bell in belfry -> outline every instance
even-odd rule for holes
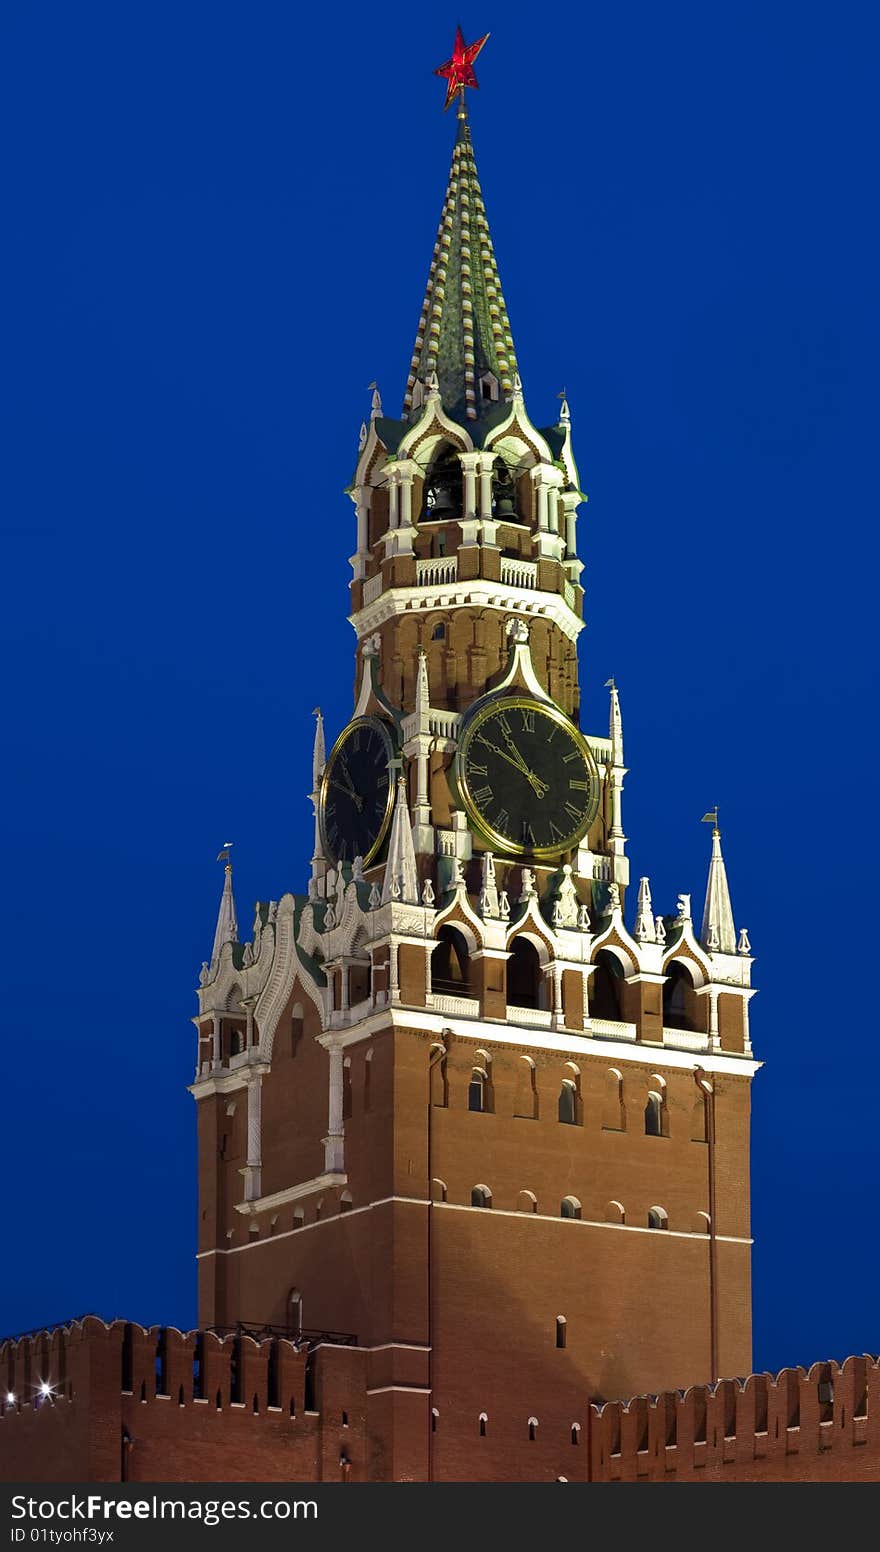
[[[495,462],[493,469],[493,515],[497,518],[515,519],[516,515],[514,483],[510,470],[503,460],[499,458]]]

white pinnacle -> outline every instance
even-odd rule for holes
[[[411,820],[407,803],[405,778],[401,773],[397,781],[397,791],[390,836],[382,894],[382,903],[386,904],[390,899],[397,899],[404,903],[417,905],[419,901],[419,886]]]
[[[737,940],[726,870],[721,849],[720,832],[717,825],[713,827],[712,848],[701,933],[701,940],[704,946],[713,951],[732,954],[737,951]]]
[[[322,714],[320,708],[315,708],[316,726],[313,753],[313,789],[316,793],[320,784],[326,760],[325,753],[325,744]]]
[[[223,945],[228,942],[238,943],[237,919],[232,880],[232,865],[228,860],[225,867],[224,885],[218,915],[211,958],[212,965],[218,962]]]
[[[648,877],[644,877],[640,880],[634,936],[638,943],[655,943],[657,939],[654,918],[652,912],[652,904]]]

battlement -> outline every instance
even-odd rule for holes
[[[381,1480],[388,1393],[398,1389],[427,1419],[428,1393],[419,1387],[378,1385],[374,1353],[316,1333],[299,1336],[189,1331],[86,1316],[50,1330],[32,1332],[0,1343],[0,1480],[279,1480]],[[880,1358],[868,1354],[739,1379],[588,1406],[581,1418],[530,1416],[526,1392],[520,1416],[464,1417],[446,1407],[436,1411],[435,1480],[680,1481],[880,1480]],[[407,1425],[424,1438],[413,1411]]]
[[[832,1360],[813,1364],[809,1370],[799,1367],[732,1380],[592,1407],[591,1465],[594,1481],[788,1480],[877,1480],[880,1475],[880,1359],[872,1354],[848,1357],[842,1365]]]
[[[88,1316],[50,1330],[32,1332],[0,1343],[0,1480],[211,1480],[340,1480],[353,1472],[364,1477],[365,1353],[313,1332],[298,1339],[270,1334],[258,1339],[244,1332],[187,1331]]]

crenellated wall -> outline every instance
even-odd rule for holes
[[[880,1481],[880,1358],[865,1355],[736,1380],[595,1405],[573,1385],[563,1352],[556,1384],[544,1407],[530,1405],[527,1353],[512,1355],[523,1372],[521,1408],[494,1409],[492,1373],[485,1374],[486,1402],[467,1410],[428,1391],[414,1368],[409,1384],[384,1384],[383,1353],[354,1346],[173,1330],[87,1317],[68,1326],[0,1344],[0,1384],[17,1399],[0,1403],[0,1481],[344,1481],[423,1480],[619,1482]],[[480,1374],[481,1354],[475,1350],[469,1360]],[[44,1380],[52,1387],[49,1398],[39,1394]]]

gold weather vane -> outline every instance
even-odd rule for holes
[[[713,810],[706,813],[702,817],[701,822],[706,823],[711,823],[716,830],[718,829],[718,806],[716,805]]]
[[[464,100],[465,88],[469,87],[477,89],[478,83],[472,64],[489,38],[489,32],[472,44],[466,44],[459,24],[456,29],[455,39],[452,56],[446,63],[434,71],[435,75],[447,79],[447,92],[444,111],[448,109],[456,96],[460,96],[462,112],[464,110]]]
[[[216,860],[225,862],[227,866],[231,866],[231,849],[234,843],[230,841],[223,843],[223,847],[218,854]]]

